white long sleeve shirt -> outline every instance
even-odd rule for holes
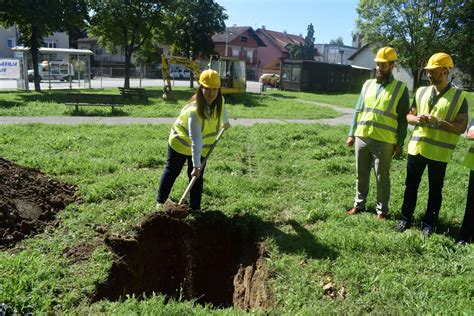
[[[192,147],[191,145],[192,153],[192,162],[194,168],[201,168],[201,157],[203,142],[202,127],[196,113],[192,112],[189,117],[188,124],[189,136],[192,142]],[[229,122],[229,116],[226,108],[224,106],[223,119],[223,124]],[[207,115],[210,115],[210,110],[211,109],[207,108],[208,112]]]

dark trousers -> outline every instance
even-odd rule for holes
[[[417,194],[420,182],[426,166],[428,167],[428,174],[429,190],[427,207],[425,213],[422,224],[423,227],[428,227],[434,230],[438,216],[442,201],[442,190],[446,171],[447,163],[432,160],[419,155],[408,155],[407,164],[407,174],[405,184],[406,185],[402,209],[402,218],[411,224],[417,200]]]
[[[181,154],[173,150],[169,144],[168,147],[168,156],[164,170],[160,180],[160,184],[157,193],[157,203],[164,203],[168,198],[176,179],[180,174],[185,162],[187,161],[187,172],[189,180],[191,180],[191,173],[193,169],[192,158],[193,157]],[[200,177],[197,179],[190,192],[190,206],[193,210],[200,209],[203,187],[203,182],[204,168],[202,168]],[[203,157],[201,157],[201,162],[203,161]]]
[[[461,227],[459,239],[468,242],[472,242],[474,238],[474,180],[474,170],[471,170],[470,173],[468,189],[466,205],[464,217],[463,222]]]

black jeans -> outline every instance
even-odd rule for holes
[[[474,238],[474,180],[474,170],[471,170],[470,173],[468,189],[466,205],[464,217],[463,222],[461,227],[459,239],[468,242],[472,242]]]
[[[168,156],[164,170],[160,180],[160,184],[157,193],[157,203],[164,203],[168,198],[176,179],[180,174],[185,162],[187,161],[187,171],[188,177],[191,181],[191,173],[193,169],[192,158],[193,157],[181,154],[173,150],[168,143]],[[200,209],[203,187],[203,182],[204,168],[202,168],[200,177],[197,180],[193,186],[190,193],[190,206],[193,210]],[[203,161],[203,157],[201,157],[201,162]]]
[[[447,163],[433,160],[424,157],[418,154],[419,155],[408,155],[407,164],[407,174],[405,184],[406,185],[402,209],[402,218],[410,224],[411,224],[414,211],[416,206],[418,189],[425,167],[428,166],[428,174],[429,190],[427,207],[425,213],[422,224],[422,227],[428,227],[434,231],[442,201],[442,190],[446,171]]]

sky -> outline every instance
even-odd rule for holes
[[[352,33],[355,29],[355,20],[357,16],[356,9],[359,0],[213,0],[226,9],[225,13],[230,17],[225,22],[227,26],[250,26],[255,30],[263,25],[269,30],[282,32],[285,31],[291,34],[306,36],[308,24],[312,23],[315,31],[315,43],[329,43],[330,40],[342,37],[345,45],[351,46],[352,42]]]

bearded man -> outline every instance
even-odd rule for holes
[[[405,83],[394,79],[392,73],[398,55],[393,47],[384,47],[379,49],[374,60],[376,64],[376,79],[367,80],[364,84],[355,108],[353,120],[346,143],[349,148],[355,145],[356,167],[356,192],[353,207],[347,210],[347,214],[352,215],[358,214],[366,209],[366,202],[369,189],[370,173],[372,166],[375,172],[377,193],[375,209],[377,220],[384,220],[389,212],[390,188],[390,168],[392,157],[398,157],[402,154],[404,141],[407,133],[407,121],[406,116],[409,109],[409,94]]]

